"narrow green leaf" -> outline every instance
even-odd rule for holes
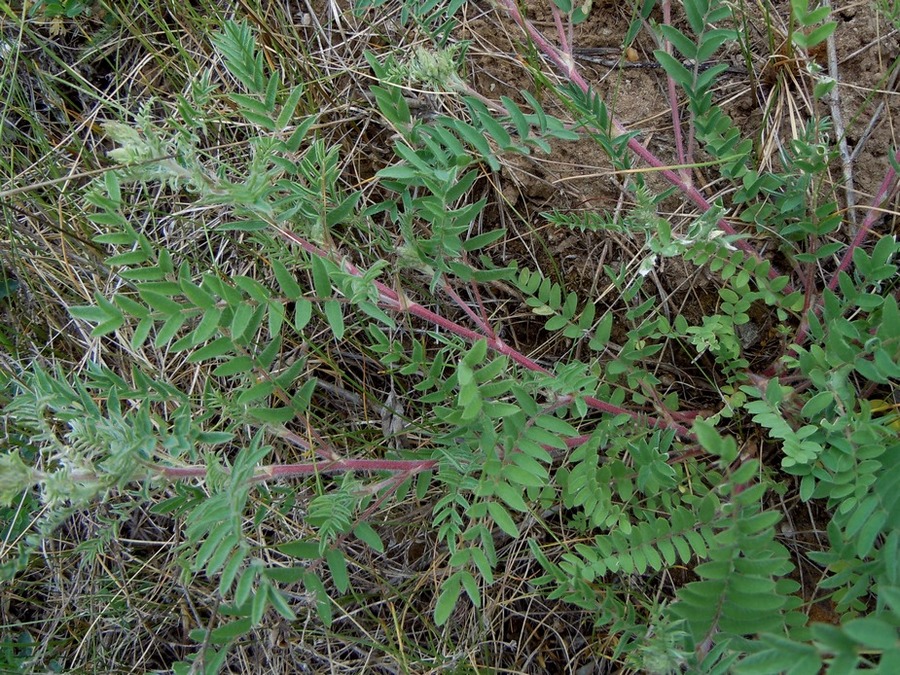
[[[235,309],[230,326],[231,336],[233,340],[239,340],[243,338],[249,327],[255,308],[254,306],[247,303],[239,304]]]
[[[242,618],[229,622],[210,631],[209,640],[212,644],[225,644],[249,632],[253,626],[250,618]]]
[[[147,305],[167,316],[179,313],[182,309],[181,305],[162,294],[152,291],[147,288],[147,284],[142,284],[138,289],[138,293]]]
[[[171,316],[165,321],[161,328],[157,331],[157,335],[154,341],[154,346],[159,348],[171,341],[184,323],[187,317],[179,313]]]
[[[239,572],[240,572],[247,553],[246,549],[242,547],[237,549],[224,568],[220,577],[219,587],[219,591],[223,596],[230,593],[232,585]]]
[[[124,323],[124,318],[120,317],[113,317],[98,324],[91,332],[91,337],[99,337],[117,331]]]
[[[435,606],[434,614],[434,618],[436,625],[441,626],[445,624],[449,618],[455,607],[459,597],[461,588],[460,581],[456,575],[452,575],[444,584]]]
[[[335,300],[329,300],[324,303],[324,311],[329,325],[334,335],[335,339],[339,341],[343,339],[345,328],[342,305],[341,303]]]
[[[345,222],[351,214],[353,214],[362,195],[362,191],[356,191],[344,200],[337,206],[329,210],[326,216],[326,226],[329,227]]]
[[[204,347],[197,350],[188,357],[188,363],[195,363],[224,356],[233,350],[233,342],[228,338],[224,337],[220,337]]]
[[[260,584],[252,598],[251,602],[250,617],[251,622],[255,626],[259,625],[268,606],[268,597],[271,587],[268,582]]]
[[[504,481],[500,481],[494,486],[495,494],[503,500],[508,505],[512,508],[520,512],[527,512],[528,508],[523,498],[523,492],[521,487],[516,487]]]
[[[280,131],[285,129],[290,122],[293,116],[300,99],[304,92],[304,88],[301,84],[294,87],[284,104],[283,108],[276,121],[276,130]]]
[[[297,298],[295,305],[295,313],[293,325],[298,332],[302,331],[311,319],[313,306],[311,302],[303,298]]]
[[[374,550],[380,553],[384,552],[384,545],[381,539],[375,530],[367,522],[360,522],[353,530],[355,536]]]
[[[283,424],[289,422],[297,416],[296,411],[291,407],[282,406],[274,408],[270,407],[252,407],[247,409],[246,414],[256,420],[270,424]]]
[[[674,26],[662,24],[657,27],[663,35],[682,55],[686,59],[697,60],[698,46]]]
[[[205,309],[210,309],[215,308],[216,302],[214,297],[202,288],[186,279],[181,279],[179,283],[186,298],[192,302],[196,306]]]
[[[326,553],[325,557],[334,582],[337,589],[340,593],[346,593],[350,587],[350,582],[348,570],[345,558],[342,552],[338,549],[331,549]]]
[[[488,510],[494,522],[507,534],[511,537],[515,538],[519,538],[519,532],[517,526],[505,508],[499,503],[495,501],[488,501],[487,506]]]
[[[131,345],[133,349],[137,350],[145,343],[154,324],[153,320],[149,317],[144,317],[138,324],[134,331],[131,341]]]
[[[270,114],[271,110],[266,103],[252,96],[236,93],[232,93],[227,96],[242,109],[242,112],[251,112],[260,115],[266,116]]]
[[[142,250],[137,250],[115,255],[106,258],[105,263],[111,267],[124,266],[136,266],[141,265],[148,261],[150,257],[148,253]]]
[[[536,425],[553,433],[558,434],[564,437],[573,437],[578,435],[578,431],[570,424],[566,421],[549,414],[545,414],[537,417],[535,420]]]
[[[463,244],[463,249],[468,252],[472,252],[488,246],[503,237],[506,233],[505,228],[500,228],[468,238]]]
[[[270,381],[262,381],[241,392],[237,399],[238,405],[246,405],[267,397],[274,391],[274,383]]]
[[[271,263],[276,279],[283,293],[288,300],[296,300],[301,297],[302,291],[293,274],[287,270],[286,266],[278,259],[272,257]]]
[[[295,541],[282,544],[276,546],[277,550],[289,556],[300,559],[307,560],[315,560],[320,558],[319,551],[319,547],[317,542],[307,541]]]
[[[461,579],[462,585],[473,604],[477,608],[481,608],[481,596],[476,579],[468,572],[464,570],[462,572]]]
[[[690,91],[693,86],[693,75],[676,59],[662,50],[655,50],[654,54],[657,60],[669,76],[684,89]]]
[[[317,256],[311,256],[311,264],[313,277],[314,287],[317,297],[323,299],[331,297],[332,293],[332,288],[326,264],[322,259]]]

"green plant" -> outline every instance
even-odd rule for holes
[[[463,602],[479,608],[501,565],[505,542],[521,540],[543,568],[536,592],[590,611],[598,624],[621,637],[616,654],[646,672],[836,672],[870,667],[891,673],[900,659],[897,460],[900,447],[889,415],[875,415],[874,394],[886,396],[900,377],[900,313],[895,295],[897,241],[885,234],[868,252],[862,245],[875,224],[869,215],[849,244],[840,238],[840,208],[824,179],[830,157],[825,120],[814,120],[783,150],[779,170],[761,169],[754,146],[715,100],[713,85],[725,67],[699,67],[734,37],[731,6],[715,0],[685,1],[686,30],[660,24],[657,59],[689,107],[678,155],[686,165],[712,166],[733,188],[728,199],[707,200],[684,171],[670,169],[623,126],[576,72],[560,10],[574,24],[587,18],[591,4],[554,3],[562,49],[555,49],[510,1],[500,4],[569,79],[551,91],[575,118],[573,125],[549,114],[533,94],[491,101],[473,94],[456,69],[465,49],[444,46],[458,3],[405,4],[403,19],[426,23],[436,43],[401,60],[366,55],[377,82],[369,91],[393,136],[389,163],[374,175],[377,199],[341,181],[341,148],[316,136],[318,116],[304,107],[305,85],[284,88],[280,72],[269,70],[248,24],[229,21],[212,40],[238,90],[227,94],[232,113],[215,112],[210,73],[161,114],[150,102],[131,120],[106,125],[117,164],[84,192],[117,287],[69,310],[74,319],[92,324],[91,337],[115,342],[133,361],[128,373],[97,365],[77,375],[33,366],[9,379],[4,412],[19,440],[2,458],[2,506],[35,514],[30,530],[11,512],[5,521],[18,545],[3,564],[6,580],[25,569],[41,542],[77,511],[124,493],[132,498],[113,522],[121,524],[141,500],[154,497],[152,511],[178,519],[184,577],[204,575],[215,585],[221,615],[191,634],[200,646],[192,662],[175,664],[175,672],[217,672],[235,644],[272,612],[291,622],[302,612],[328,626],[352,587],[347,542],[385,550],[377,525],[392,503],[434,494],[429,530],[448,554],[448,567],[433,606],[434,623],[445,626]],[[592,138],[627,177],[633,207],[621,218],[553,212],[545,218],[558,226],[615,232],[641,244],[639,258],[602,269],[617,297],[613,306],[521,264],[498,265],[490,250],[507,232],[477,229],[488,200],[471,196],[480,180],[499,171],[503,154],[529,155],[581,137]],[[346,438],[319,416],[311,354],[347,348],[407,384],[405,406],[416,407],[415,448],[391,443],[407,432],[384,399],[385,432]],[[259,262],[251,273],[209,269],[158,244],[142,223],[147,206],[129,196],[150,186],[186,195],[200,206],[227,206],[228,219],[209,238],[211,247],[249,246]],[[809,625],[772,499],[795,487],[798,498],[828,512],[828,546],[808,556],[825,571],[817,589],[826,589],[848,619],[840,626]],[[565,346],[563,356],[546,366],[512,345],[481,293],[493,283],[516,290],[529,314]],[[648,280],[666,258],[706,270],[717,278],[715,296],[698,321],[664,308]],[[678,390],[663,392],[656,363],[666,351],[703,368],[719,398],[717,411],[692,410]],[[783,324],[784,349],[757,372],[740,338],[758,307]],[[216,125],[246,125],[245,155],[214,163],[202,149],[212,118]],[[415,116],[403,91],[411,85],[458,94],[459,115]],[[141,357],[147,347],[208,370],[202,389],[190,391]],[[282,479],[296,480],[304,502],[305,536],[278,540],[289,498],[275,488]],[[693,575],[662,600],[629,583],[658,576],[685,565]],[[675,196],[699,210],[679,227],[661,214],[663,202]],[[673,188],[658,194],[632,168],[632,153],[661,174]],[[784,271],[758,252],[753,237],[772,233]],[[828,13],[791,3],[797,27],[819,24]],[[793,44],[806,49],[826,38],[826,25],[793,35]],[[897,186],[892,167],[872,203],[879,208]],[[305,458],[293,464],[272,459],[282,444]],[[250,534],[257,527],[276,539],[260,545]],[[306,603],[290,602],[300,587]]]

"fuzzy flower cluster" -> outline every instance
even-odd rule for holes
[[[389,75],[393,81],[413,85],[421,85],[436,91],[455,91],[464,89],[465,85],[458,73],[458,62],[462,46],[457,44],[440,51],[433,51],[420,46],[415,50],[410,58],[403,63],[395,64],[390,68]]]

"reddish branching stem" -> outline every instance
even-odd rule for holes
[[[833,290],[837,287],[841,273],[847,271],[852,263],[854,251],[864,243],[875,223],[882,213],[882,206],[894,193],[898,187],[898,175],[892,164],[887,172],[873,199],[872,204],[865,218],[860,226],[827,286],[829,290]],[[793,342],[798,345],[803,345],[809,334],[809,322],[804,320]],[[900,150],[896,150],[893,161],[900,164]],[[817,316],[821,310],[821,305],[817,304],[814,310]]]
[[[569,80],[585,93],[589,92],[590,86],[580,74],[574,64],[562,54],[528,21],[521,14],[515,0],[497,0],[499,6],[506,10],[514,21],[525,31],[538,47],[565,75]],[[657,171],[671,184],[679,189],[698,207],[705,213],[711,209],[712,205],[698,189],[686,183],[678,173],[670,169],[645,146],[633,137],[628,140],[628,148]],[[755,261],[761,261],[761,257],[755,249],[742,239],[737,239],[734,245],[752,257]],[[728,235],[738,235],[737,230],[724,218],[717,220],[717,226]],[[615,117],[611,119],[616,134],[623,135],[629,132]],[[779,277],[779,271],[770,266],[769,278]],[[789,284],[784,290],[788,293],[792,292],[793,288]]]
[[[851,264],[854,251],[864,243],[872,227],[881,214],[880,207],[894,192],[897,188],[897,172],[891,165],[876,194],[866,217],[861,225],[828,285],[829,290],[833,290],[837,287],[840,273],[846,271]],[[894,161],[900,164],[900,149],[894,155]]]
[[[668,94],[672,113],[673,130],[675,138],[675,145],[679,164],[682,166],[682,178],[688,184],[690,175],[687,166],[692,160],[689,145],[687,152],[683,137],[675,79],[667,75]],[[663,14],[663,21],[665,25],[671,25],[671,0],[663,0],[662,6]],[[667,38],[664,42],[664,50],[671,55],[672,51],[671,44]]]
[[[552,372],[508,345],[491,332],[485,335],[454,322],[411,300],[377,280],[373,282],[379,294],[379,303],[382,308],[415,316],[468,341],[485,340],[490,349],[505,356],[526,369],[553,376]],[[592,408],[614,415],[626,415],[637,421],[657,428],[672,429],[684,438],[693,439],[693,434],[683,425],[670,423],[663,420],[643,415],[589,396],[583,399]],[[299,246],[309,254],[324,258],[329,257],[326,252],[285,227],[276,224],[272,227],[286,240]],[[352,263],[343,259],[339,261],[345,271],[356,276],[362,276],[362,272]]]

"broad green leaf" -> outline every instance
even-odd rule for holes
[[[868,616],[849,621],[843,625],[844,632],[855,640],[866,646],[875,649],[896,649],[900,644],[900,636],[896,627],[873,616]]]

